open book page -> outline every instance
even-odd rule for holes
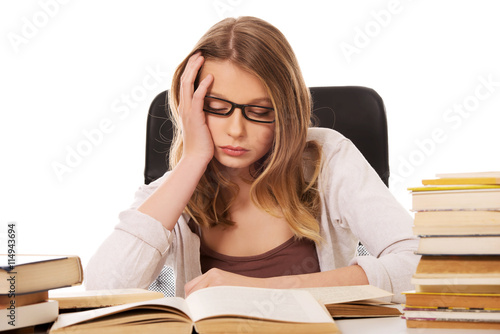
[[[114,306],[128,303],[132,303],[163,298],[163,293],[144,289],[134,288],[136,289],[110,289],[104,290],[62,291],[66,289],[57,289],[49,291],[49,298],[58,301],[60,309],[71,309],[92,308]]]
[[[132,303],[121,305],[85,311],[72,313],[60,314],[57,320],[52,326],[51,331],[64,327],[84,322],[93,319],[101,318],[106,316],[133,309],[141,306],[152,305],[156,305],[167,309],[170,308],[177,309],[184,313],[190,317],[190,312],[185,300],[178,297],[171,297],[167,298],[162,298],[154,300]]]
[[[242,287],[224,286],[201,289],[195,292],[186,298],[194,322],[205,318],[214,317],[225,315],[240,316],[279,321],[310,323],[333,323],[331,317],[312,295],[306,291],[281,289],[266,289]]]
[[[309,288],[297,289],[307,291],[315,298],[319,301],[325,304],[331,304],[362,301],[366,301],[371,303],[378,302],[389,302],[393,294],[377,287],[369,285],[359,285],[355,286],[345,286],[323,287]]]

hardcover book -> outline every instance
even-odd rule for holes
[[[15,330],[42,324],[50,323],[56,320],[58,316],[58,305],[56,301],[47,301],[39,303],[14,307],[14,312],[8,308],[0,310],[0,331],[11,330]]]
[[[500,309],[500,294],[482,294],[460,293],[421,293],[413,291],[409,291],[404,293],[406,297],[406,305],[416,307],[416,306],[423,307],[436,307],[457,308]]]
[[[15,303],[16,307],[21,306],[33,304],[43,302],[48,300],[48,295],[49,295],[48,291],[40,291],[38,292],[22,294],[12,294],[0,295],[0,309],[4,309],[8,307],[13,303]]]
[[[444,292],[467,293],[500,293],[500,257],[495,255],[473,256],[444,256],[424,255],[419,262],[415,273],[412,278],[412,282],[418,292]]]
[[[500,329],[500,322],[485,322],[463,321],[445,321],[434,319],[406,319],[406,324],[408,328],[430,328],[453,329],[485,329],[496,330]]]
[[[459,185],[457,186],[432,186],[409,188],[412,193],[412,211],[449,210],[500,210],[500,185]]]
[[[478,309],[462,308],[458,309],[448,308],[434,308],[428,307],[426,308],[404,307],[404,318],[410,320],[420,320],[443,321],[459,321],[466,322],[464,321],[477,322],[495,322],[500,323],[500,309]]]
[[[342,286],[326,287],[308,288],[302,289],[309,292],[326,307],[333,318],[355,318],[400,316],[401,312],[398,308],[399,304],[393,304],[388,301],[393,294],[374,286],[368,285],[359,285],[355,286]]]
[[[4,254],[0,256],[0,294],[9,294],[14,286],[14,294],[19,294],[28,293],[78,285],[83,281],[83,270],[79,256],[58,256],[36,255],[15,255],[15,262],[7,255]]]
[[[500,211],[466,210],[444,210],[440,211],[420,211],[415,213],[413,231],[415,235],[500,235]]]
[[[500,255],[500,235],[480,235],[458,236],[449,235],[451,236],[425,236],[420,238],[417,253],[421,255]],[[500,265],[500,258],[495,261],[499,267]]]
[[[163,293],[144,289],[112,289],[108,290],[99,290],[71,291],[51,290],[49,293],[49,299],[58,301],[60,311],[66,311],[98,308],[121,305],[124,304],[151,300],[163,298]]]

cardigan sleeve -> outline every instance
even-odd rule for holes
[[[137,207],[155,190],[163,178],[161,178],[149,185],[143,185],[136,193],[134,202],[131,208],[119,214],[119,222],[111,233],[91,258],[85,270],[85,285],[87,289],[147,288],[159,274],[166,260],[167,254],[172,243],[174,233],[164,228],[162,224],[153,218],[138,211]]]
[[[377,174],[351,141],[343,137],[334,144],[326,143],[323,150],[326,154],[324,168],[327,176],[324,188],[326,200],[329,212],[336,216],[329,221],[335,225],[336,231],[343,231],[350,230],[355,237],[363,244],[371,255],[353,257],[349,264],[357,264],[362,267],[366,274],[370,284],[394,293],[393,300],[397,302],[405,301],[400,292],[414,289],[410,282],[419,260],[419,256],[415,255],[419,240],[412,233],[412,218],[409,213],[393,196]]]

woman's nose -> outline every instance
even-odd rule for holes
[[[227,133],[232,137],[240,137],[246,134],[246,124],[247,120],[245,118],[241,109],[240,108],[236,108],[231,115],[227,118],[228,122],[227,127]]]

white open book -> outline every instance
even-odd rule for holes
[[[248,333],[334,333],[339,331],[328,311],[308,291],[224,286],[207,288],[196,291],[186,298],[171,297],[80,312],[61,314],[52,327],[49,333],[143,333],[191,333],[193,328],[199,333],[241,332]]]

